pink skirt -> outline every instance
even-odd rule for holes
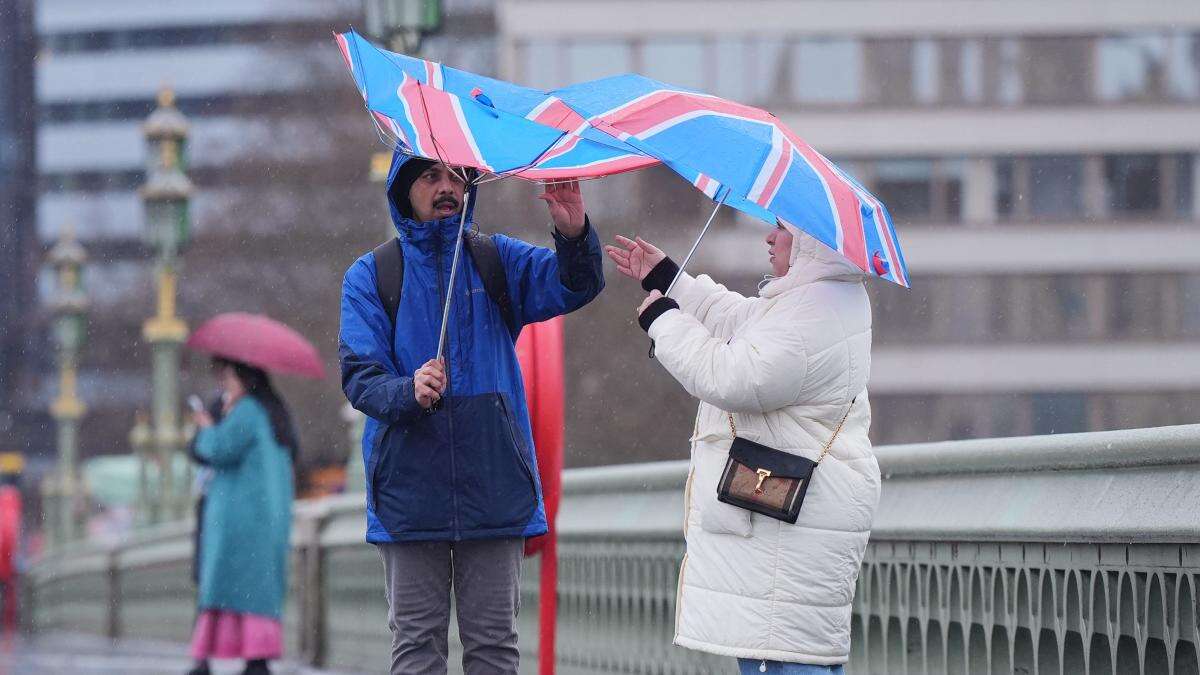
[[[197,618],[191,645],[191,657],[198,660],[211,658],[232,659],[279,659],[283,654],[283,633],[280,621],[266,616],[216,610],[206,610]]]

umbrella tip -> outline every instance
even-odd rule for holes
[[[890,265],[886,259],[883,256],[881,252],[876,251],[873,256],[873,267],[875,272],[880,276],[886,276],[890,270]]]

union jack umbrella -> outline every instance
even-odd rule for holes
[[[643,168],[660,162],[626,143],[591,127],[569,107],[537,90],[455,69],[438,63],[380,49],[352,30],[334,37],[380,133],[395,150],[434,160],[452,167],[466,167],[499,177],[514,177],[535,181],[593,178]]]
[[[586,119],[588,123],[652,157],[656,157],[717,202],[713,216],[723,203],[774,225],[781,221],[800,229],[846,257],[861,270],[907,287],[910,280],[891,218],[883,204],[855,180],[807,144],[770,112],[631,74],[581,83],[550,93],[553,99],[567,104]],[[712,221],[711,215],[700,238]]]

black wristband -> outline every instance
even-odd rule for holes
[[[643,289],[648,292],[654,290],[658,290],[665,294],[668,288],[679,272],[679,267],[668,257],[666,257],[653,268],[641,282]]]
[[[667,297],[661,297],[656,300],[641,313],[638,319],[639,325],[643,330],[648,332],[654,321],[666,312],[675,309],[679,309],[679,305],[674,299]]]

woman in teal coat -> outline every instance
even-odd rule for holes
[[[287,585],[287,567],[293,495],[293,458],[299,445],[287,408],[272,387],[266,372],[244,364],[218,359],[213,364],[223,389],[224,415],[218,424],[205,410],[193,414],[198,428],[193,454],[211,470],[200,525],[198,616],[192,640],[192,657],[197,661],[190,675],[208,675],[208,658],[245,658],[244,675],[269,673],[267,661],[282,656],[282,611]]]

